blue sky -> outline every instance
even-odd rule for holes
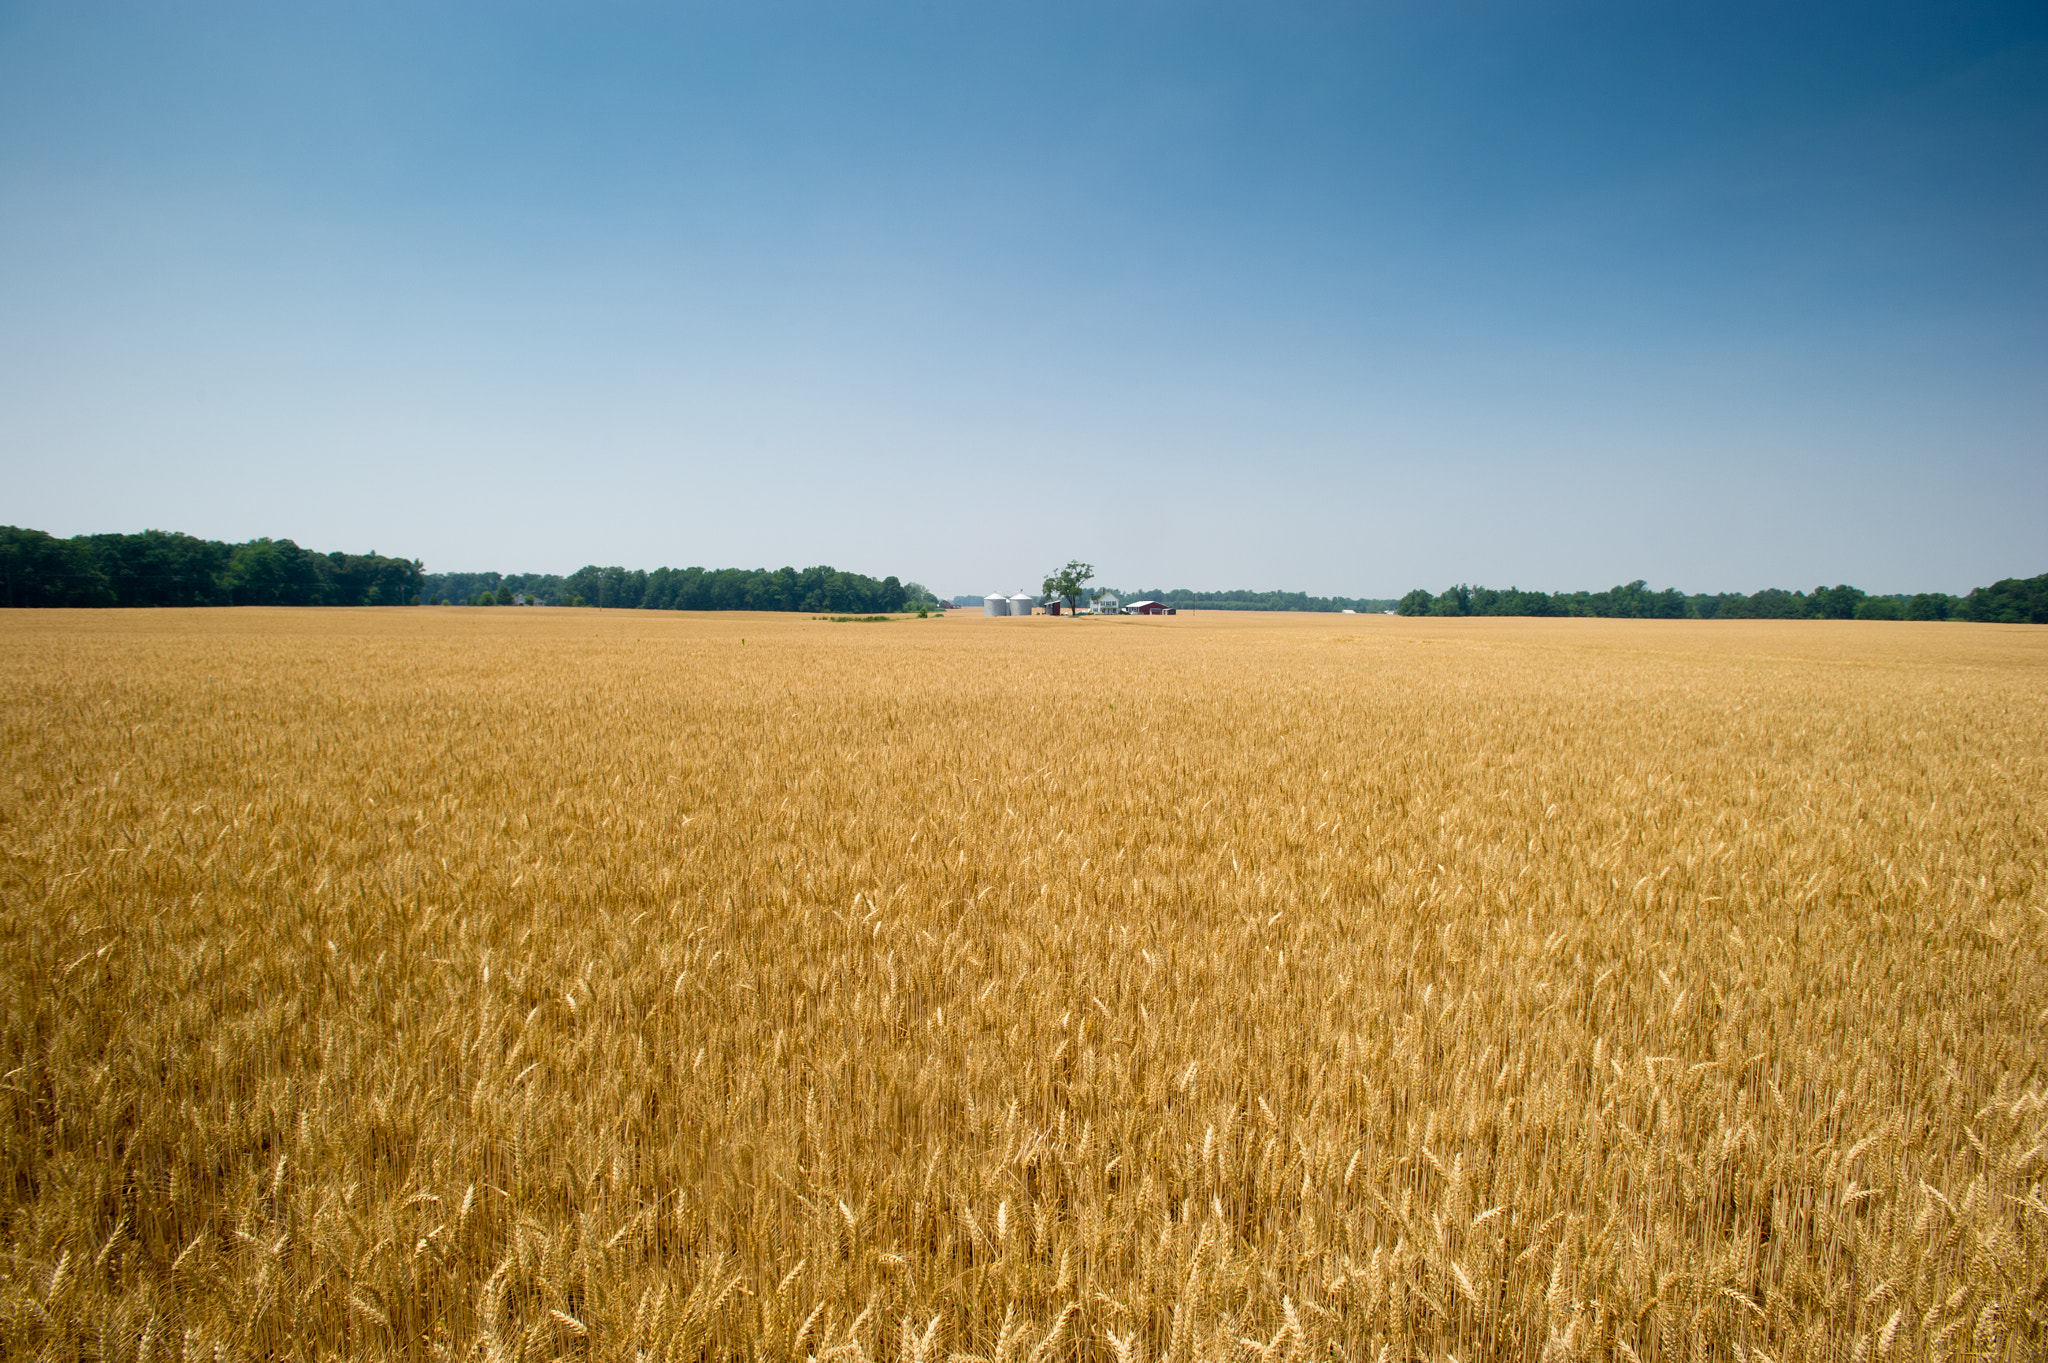
[[[432,570],[829,563],[967,593],[1031,583],[1072,556],[1124,586],[1275,587],[1375,596],[1460,580],[1566,590],[1634,579],[1704,591],[1848,581],[1875,591],[1951,589],[2048,570],[2048,18],[2042,5],[1456,4],[0,4],[0,520],[63,533],[153,527],[421,556]]]

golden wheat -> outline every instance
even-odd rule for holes
[[[1198,1360],[2033,1358],[2048,1327],[2047,632],[2012,626],[1182,616],[1171,620],[835,622],[587,611],[15,612],[0,620],[0,999],[0,1348],[14,1358],[820,1359],[820,1363],[1194,1363]]]

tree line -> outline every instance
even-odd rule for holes
[[[543,604],[696,611],[745,610],[848,614],[895,613],[939,604],[922,584],[839,571],[828,566],[745,569],[583,567],[573,574],[425,573],[419,560],[304,549],[288,538],[229,543],[155,530],[58,538],[34,529],[0,525],[0,603],[8,607],[111,607],[257,605]],[[1653,592],[1642,579],[1604,591],[1551,593],[1458,584],[1437,595],[1420,588],[1399,599],[1320,597],[1298,592],[1150,590],[1125,597],[1157,599],[1176,609],[1328,612],[1397,610],[1404,616],[1586,616],[1615,618],[1960,620],[1993,623],[2048,623],[2048,573],[2027,579],[2007,578],[1959,597],[1943,593],[1872,595],[1847,584],[1805,591],[1769,589],[1753,593],[1688,594],[1669,588]]]
[[[474,605],[528,603],[555,606],[704,611],[740,610],[852,614],[892,613],[937,606],[936,598],[918,582],[903,583],[894,575],[879,579],[822,565],[807,568],[753,569],[658,568],[652,571],[588,565],[569,575],[476,573],[429,574],[424,578],[423,599],[434,603]]]
[[[39,530],[0,525],[0,604],[9,607],[167,607],[257,605],[542,604],[634,609],[745,610],[862,614],[899,612],[938,605],[925,587],[890,576],[880,579],[820,566],[800,570],[665,568],[649,571],[589,565],[572,574],[425,573],[422,562],[377,554],[319,553],[282,538],[230,543],[157,530],[57,538]]]
[[[1770,588],[1753,593],[1687,594],[1671,588],[1652,592],[1643,579],[1598,592],[1551,593],[1457,585],[1437,595],[1418,588],[1400,599],[1397,610],[1404,616],[1574,616],[1658,619],[1791,619],[1954,620],[1990,623],[2048,623],[2048,573],[2028,579],[2007,578],[1959,597],[1944,593],[1872,595],[1850,585],[1818,586],[1811,593]]]
[[[419,600],[423,575],[421,562],[376,554],[322,553],[300,547],[293,540],[261,538],[235,544],[154,530],[57,538],[39,530],[0,525],[0,602],[9,607],[126,607],[248,605],[407,605]]]
[[[1332,613],[1351,610],[1363,613],[1378,613],[1395,609],[1396,599],[1329,597],[1312,596],[1303,592],[1236,590],[1201,592],[1184,589],[1154,589],[1125,595],[1122,600],[1154,599],[1178,610],[1288,611]]]

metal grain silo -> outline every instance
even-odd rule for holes
[[[985,616],[1007,616],[1009,612],[1008,598],[1001,593],[993,593],[984,597],[983,608]]]
[[[1010,614],[1018,616],[1030,616],[1037,602],[1036,598],[1027,593],[1020,591],[1009,598]]]

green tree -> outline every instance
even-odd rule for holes
[[[0,528],[0,597],[7,606],[68,607],[93,607],[119,604],[114,587],[91,543],[84,539],[59,540],[39,530],[8,526]]]
[[[1064,601],[1070,610],[1074,609],[1085,592],[1087,582],[1094,577],[1095,571],[1092,566],[1077,560],[1070,560],[1063,568],[1043,581],[1042,588],[1045,596]]]
[[[1985,623],[2048,623],[2048,573],[2029,579],[2009,578],[1972,590],[1966,598],[1956,604],[1951,613],[1954,618]]]
[[[1858,605],[1865,599],[1865,593],[1859,589],[1844,584],[1829,588],[1822,586],[1817,587],[1809,599],[1811,612],[1815,617],[1833,619],[1855,619]]]
[[[148,606],[190,606],[227,604],[230,598],[221,582],[231,551],[228,545],[180,534],[147,529],[137,534],[108,533],[86,537],[97,551],[97,559],[111,580],[116,604],[125,607]]]
[[[1428,613],[1435,616],[1464,616],[1471,613],[1471,588],[1464,584],[1458,584],[1438,595],[1431,604]]]

